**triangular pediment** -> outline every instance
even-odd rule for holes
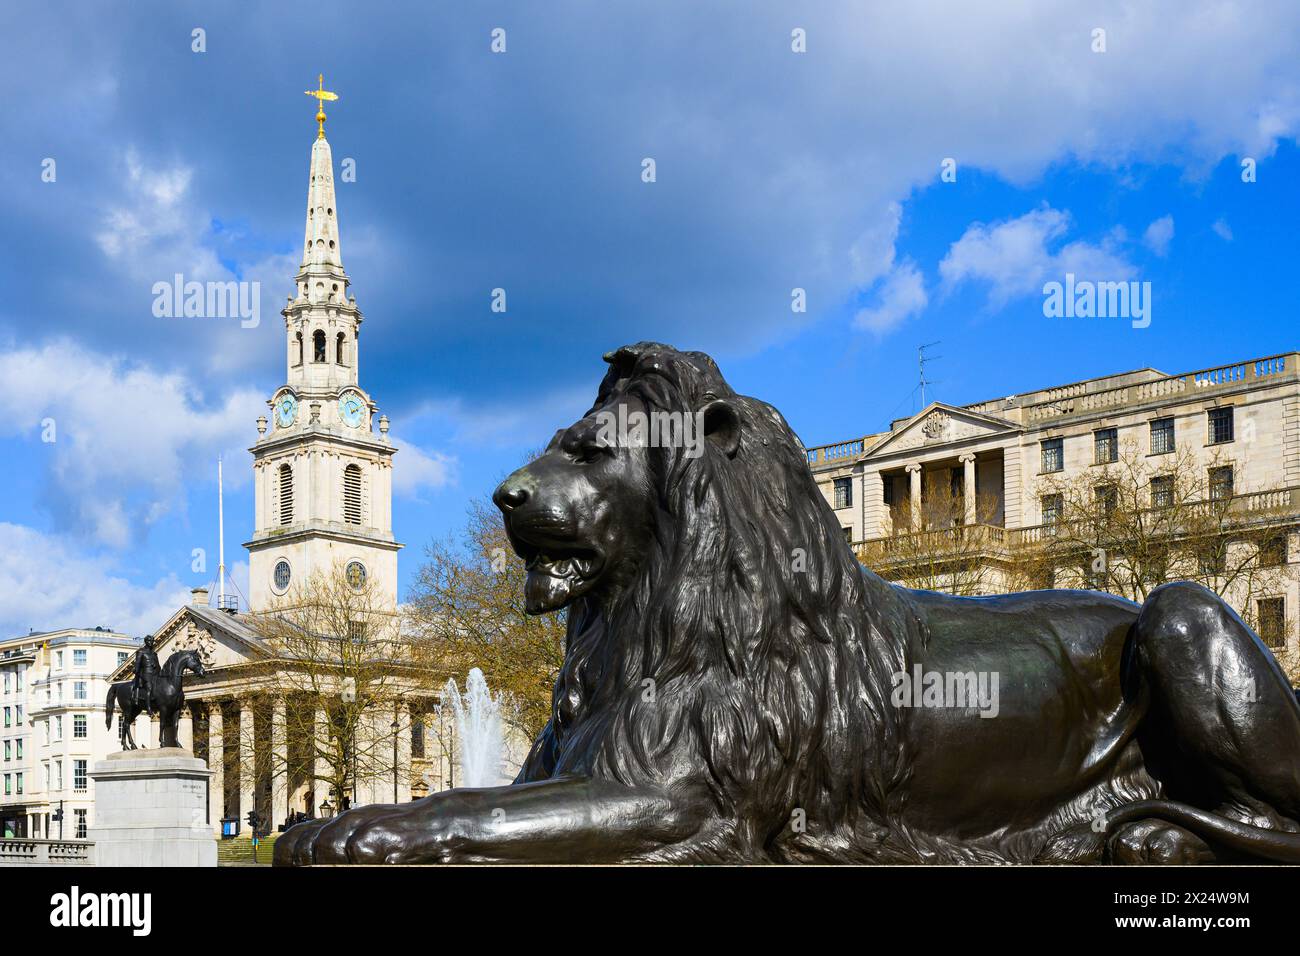
[[[206,668],[212,670],[244,664],[264,658],[266,653],[264,644],[249,625],[243,615],[232,615],[206,607],[188,605],[177,610],[155,634],[155,649],[161,662],[165,663],[170,655],[180,650],[191,649],[198,650]],[[134,654],[111,676],[114,681],[131,679],[134,671]]]
[[[1020,430],[1020,426],[1011,421],[938,402],[934,402],[868,450],[863,459],[886,457],[899,452],[974,440],[986,437],[1013,433]]]

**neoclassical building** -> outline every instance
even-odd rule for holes
[[[1266,623],[1260,634],[1293,666],[1298,650],[1294,624],[1300,603],[1300,578],[1296,534],[1300,526],[1300,353],[1286,353],[1172,374],[1148,367],[960,406],[934,401],[915,414],[891,422],[887,430],[807,449],[808,463],[849,540],[886,576],[907,582],[920,553],[938,562],[945,545],[978,557],[995,570],[1024,549],[1041,545],[1054,531],[1062,499],[1054,491],[1062,480],[1086,483],[1117,461],[1120,448],[1132,448],[1151,470],[1150,505],[1158,508],[1168,493],[1160,468],[1178,458],[1202,470],[1207,497],[1228,502],[1225,512],[1231,535],[1270,542],[1268,553],[1280,570],[1263,593],[1224,596]],[[933,527],[927,516],[927,502],[940,493],[963,505],[955,519],[963,533]],[[999,590],[997,573],[986,577],[985,594]],[[933,546],[909,546],[927,534]]]

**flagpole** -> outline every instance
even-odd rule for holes
[[[222,460],[219,456],[218,463],[218,503],[219,527],[218,531],[219,541],[219,570],[218,593],[218,609],[223,609],[225,604],[224,579],[225,568],[224,561],[224,517]]]

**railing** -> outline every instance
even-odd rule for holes
[[[866,551],[886,562],[922,557],[997,552],[1037,545],[1058,535],[1068,536],[1069,528],[1064,524],[1051,523],[1012,529],[986,524],[973,524],[937,529],[898,533],[854,542],[852,546],[858,552]],[[1300,486],[1233,495],[1222,514],[1228,519],[1249,520],[1290,513],[1300,516]],[[1207,508],[1220,506],[1220,502],[1188,502],[1184,508]],[[1151,508],[1150,512],[1155,515],[1160,509]]]
[[[86,840],[54,840],[19,838],[0,838],[0,866],[53,866],[94,865],[94,842]]]
[[[817,446],[807,449],[807,460],[810,465],[826,464],[835,460],[858,457],[862,454],[865,447],[866,437],[829,445]]]
[[[1287,353],[1167,377],[1154,381],[1088,393],[1079,385],[1046,390],[1046,400],[1027,407],[1026,418],[1031,423],[1081,412],[1088,412],[1179,395],[1192,390],[1199,391],[1238,384],[1246,380],[1272,377],[1296,370],[1298,353]]]
[[[922,555],[950,555],[1003,549],[1007,541],[1008,529],[1001,526],[982,524],[970,524],[944,528],[907,532],[855,542],[853,546],[855,550],[873,552],[885,561],[902,560]]]

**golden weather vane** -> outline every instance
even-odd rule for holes
[[[305,91],[305,94],[318,98],[318,111],[316,118],[319,125],[318,138],[324,138],[324,124],[326,117],[323,108],[324,101],[335,101],[339,98],[336,93],[324,90],[323,85],[323,74],[318,74],[318,89],[314,91]]]

